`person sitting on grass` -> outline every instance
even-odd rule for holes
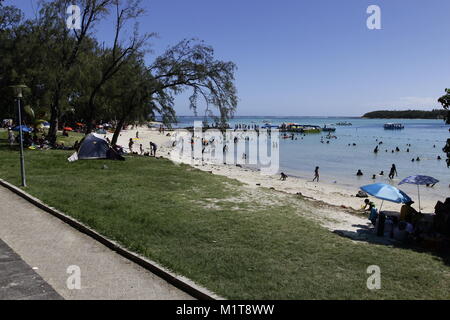
[[[414,205],[414,201],[412,201],[405,203],[401,208],[400,212],[400,216],[399,220],[402,221],[411,222],[418,216],[418,212],[412,206],[413,203]]]
[[[404,221],[400,221],[393,231],[393,238],[398,241],[403,242],[408,242],[413,239],[412,238],[414,233],[414,228],[411,223],[406,222]]]

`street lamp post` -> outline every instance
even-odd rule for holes
[[[19,131],[20,147],[20,161],[21,169],[22,187],[26,187],[27,186],[26,182],[25,165],[24,160],[23,139],[22,115],[21,112],[21,99],[23,96],[23,89],[28,87],[22,85],[16,85],[18,86],[13,86],[13,88],[15,92],[15,97],[17,98],[18,108]]]

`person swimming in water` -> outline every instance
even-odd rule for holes
[[[363,176],[363,171],[362,173],[361,169],[359,169],[356,175],[359,176]]]

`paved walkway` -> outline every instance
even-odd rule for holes
[[[61,300],[62,298],[59,294],[55,292],[53,288],[49,285],[28,265],[8,246],[4,242],[0,240],[0,300]]]
[[[181,300],[193,298],[152,273],[131,262],[89,237],[83,234],[19,197],[5,188],[0,187],[0,237],[17,255],[12,254],[11,259],[24,259],[19,263],[22,269],[26,269],[26,265],[34,269],[40,277],[26,284],[31,292],[40,292],[38,287],[47,283],[61,296],[65,299],[86,300],[100,299],[113,300],[126,300],[130,299],[145,300]],[[68,290],[67,280],[72,274],[67,273],[69,266],[79,266],[81,273],[81,290]],[[11,280],[10,275],[14,267],[4,264],[0,269],[0,288],[4,288],[2,279]],[[4,296],[15,299],[14,293],[6,289],[0,292],[0,300]],[[16,275],[20,281],[29,281],[30,273],[26,272],[21,275]],[[59,295],[49,295],[48,298],[57,298]]]

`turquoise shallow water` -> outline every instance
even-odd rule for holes
[[[314,168],[319,165],[323,181],[354,187],[373,183],[372,175],[384,170],[386,177],[377,177],[376,182],[385,182],[392,164],[396,164],[399,175],[394,184],[411,175],[419,174],[433,176],[441,181],[434,189],[427,188],[423,192],[433,198],[439,199],[450,196],[450,171],[445,162],[446,157],[442,150],[448,137],[450,138],[449,126],[444,124],[443,120],[368,119],[354,118],[332,118],[290,117],[281,118],[271,117],[238,117],[230,121],[232,128],[236,123],[264,125],[267,121],[275,125],[291,122],[324,126],[338,122],[351,122],[353,126],[336,126],[337,130],[334,134],[338,139],[331,139],[329,144],[320,142],[326,133],[302,136],[298,135],[297,140],[281,140],[280,145],[280,170],[291,175],[312,179]],[[384,130],[383,125],[388,122],[397,122],[405,124],[405,130]],[[181,117],[179,126],[193,125],[194,118],[188,117]],[[373,151],[378,143],[377,139],[384,142],[380,147],[380,151],[377,155]],[[403,186],[402,189],[409,192],[416,190],[410,186]],[[363,171],[364,177],[356,177],[356,173],[359,168]],[[411,160],[420,156],[421,162],[412,162]],[[410,152],[406,153],[407,145],[411,143]],[[392,153],[397,146],[402,151]],[[442,161],[437,160],[438,154],[442,157]]]

